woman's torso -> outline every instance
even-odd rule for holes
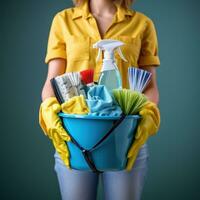
[[[98,81],[102,65],[102,57],[97,63],[96,60],[98,50],[92,47],[93,44],[102,39],[110,39],[114,39],[119,40],[125,43],[125,45],[121,47],[122,52],[127,60],[128,62],[123,61],[117,53],[115,53],[116,62],[122,77],[123,88],[128,88],[128,79],[127,77],[128,67],[132,66],[137,67],[141,49],[141,42],[143,34],[143,30],[145,29],[145,22],[148,18],[141,13],[129,9],[125,9],[117,5],[117,11],[113,18],[112,22],[105,33],[103,38],[101,36],[96,20],[89,11],[88,4],[84,3],[81,7],[75,7],[62,10],[58,14],[59,16],[60,26],[62,26],[62,32],[66,46],[66,59],[67,61],[66,72],[79,71],[84,70],[90,68],[94,69],[94,81]]]

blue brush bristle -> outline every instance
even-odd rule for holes
[[[129,85],[130,89],[135,91],[142,92],[143,92],[145,88],[149,82],[152,75],[152,73],[145,70],[133,67],[129,67],[128,69],[128,73]]]

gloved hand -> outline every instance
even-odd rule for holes
[[[67,145],[66,145],[65,141],[70,141],[71,139],[63,127],[62,124],[61,120],[57,114],[61,111],[61,106],[58,102],[56,98],[57,97],[49,97],[42,102],[40,106],[39,113],[39,123],[46,136],[48,136],[52,141],[55,148],[68,168],[70,168],[69,157],[70,157]]]
[[[137,129],[134,142],[133,143],[128,152],[127,159],[128,157],[128,162],[126,168],[127,171],[130,171],[132,168],[137,156],[141,146],[148,140],[149,136],[156,134],[159,129],[160,125],[160,112],[156,104],[150,101],[147,101],[144,106],[143,106],[139,112],[139,114],[142,117],[137,128]]]

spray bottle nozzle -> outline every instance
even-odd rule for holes
[[[122,52],[120,47],[118,47],[117,50],[118,53],[121,58],[126,62],[128,62],[124,56]]]
[[[104,58],[107,59],[114,59],[114,52],[116,49],[118,53],[121,58],[126,62],[127,62],[127,61],[122,52],[120,46],[124,45],[124,43],[120,41],[116,40],[108,39],[103,39],[105,40],[101,40],[94,44],[93,43],[93,48],[98,48],[98,54],[96,58],[96,62],[97,61],[100,59],[101,53],[103,50],[104,52]]]

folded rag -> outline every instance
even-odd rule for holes
[[[160,112],[156,104],[148,100],[138,113],[142,116],[140,117],[142,117],[137,129],[134,142],[133,143],[129,150],[127,155],[128,161],[126,168],[127,171],[130,171],[132,168],[138,153],[141,146],[148,140],[149,136],[155,135],[158,131],[160,126]]]
[[[62,109],[62,112],[70,114],[85,114],[89,113],[89,109],[86,103],[85,99],[83,95],[79,95],[81,96],[75,96],[71,98],[67,101],[65,102],[61,105]]]
[[[90,115],[103,116],[120,116],[122,112],[120,107],[118,105],[114,104],[114,102],[110,94],[107,89],[104,85],[95,85],[91,87],[90,87],[87,93],[87,97],[86,101],[88,106],[90,110]]]

